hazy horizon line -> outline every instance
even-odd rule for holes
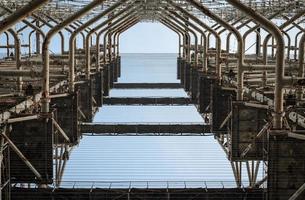
[[[120,52],[120,54],[178,54],[178,52]]]

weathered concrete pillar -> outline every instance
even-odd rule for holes
[[[93,81],[94,80],[90,79],[88,80],[87,80],[83,83],[76,85],[76,89],[79,90],[79,108],[84,115],[83,118],[85,118],[81,121],[91,122],[93,118],[93,99],[92,101],[93,93],[93,89],[92,84],[93,86]]]
[[[177,60],[177,79],[181,79],[181,62],[182,58],[180,57],[178,57]]]
[[[305,141],[288,137],[286,132],[279,133],[278,131],[270,131],[269,135],[268,164],[268,199],[277,200],[286,200],[290,197],[295,193],[297,189],[303,185],[305,180]],[[305,194],[301,194],[298,199],[305,199]]]
[[[203,113],[207,111],[207,109],[211,102],[212,88],[213,85],[216,81],[216,77],[209,76],[201,72],[200,74],[199,72],[198,83],[198,91],[199,95],[198,100],[198,107],[199,113]]]
[[[184,73],[185,75],[185,66],[186,62],[185,59],[182,58],[181,60],[180,69],[180,81],[182,86],[184,86],[185,78]]]
[[[112,60],[113,64],[113,68],[114,67],[113,72],[114,74],[113,73],[114,79],[113,81],[116,82],[118,81],[118,65],[117,58],[114,58],[113,62]],[[112,87],[113,89],[113,86]]]
[[[211,101],[212,121],[212,131],[227,131],[227,125],[221,126],[224,121],[225,120],[232,109],[231,106],[232,99],[236,99],[236,92],[233,90],[226,90],[224,89],[216,83],[214,83],[212,89]]]
[[[9,138],[12,142],[18,149],[22,153],[25,158],[21,159],[19,154],[14,151],[11,152],[10,159],[10,174],[12,178],[11,181],[13,183],[32,183],[49,184],[53,183],[53,139],[52,139],[54,132],[52,120],[45,118],[36,119],[14,123],[12,125],[12,130],[9,135]],[[35,174],[30,169],[26,164],[26,162],[30,162],[31,164],[40,175],[40,180],[38,180]]]
[[[229,158],[231,161],[250,160],[264,160],[268,159],[264,156],[264,152],[267,148],[267,134],[259,134],[261,130],[265,130],[269,125],[265,123],[269,120],[268,110],[264,107],[259,104],[253,104],[242,101],[233,101],[231,107],[232,113],[229,121],[228,119],[229,127],[229,133],[231,140],[229,146]],[[259,137],[256,135],[260,135]]]
[[[184,87],[186,92],[189,92],[190,90],[191,74],[191,64],[188,62],[186,62],[184,70],[184,78],[185,76],[184,80],[185,78],[184,83]]]
[[[197,102],[198,86],[198,69],[195,67],[191,67],[191,82],[190,80],[191,86],[190,85],[191,89],[191,97],[194,102],[195,100],[195,105]]]
[[[103,88],[103,96],[109,96],[110,88],[110,69],[109,64],[105,64],[103,67],[103,84],[104,82],[103,86],[104,90]]]
[[[57,122],[69,138],[71,144],[75,144],[76,146],[80,140],[80,134],[78,126],[78,122],[79,114],[78,110],[79,104],[78,97],[79,99],[79,92],[74,92],[64,97],[52,98],[51,101],[51,107],[56,109],[56,120]],[[62,137],[58,137],[58,143],[61,144],[65,142],[63,138]]]
[[[103,75],[103,71],[100,71],[95,74],[95,88],[94,97],[96,101],[98,107],[101,107],[103,104],[103,77],[104,79]]]
[[[41,53],[40,42],[41,44],[40,38],[41,40],[40,33],[39,31],[36,31],[36,54],[40,54]],[[36,24],[36,26],[39,27],[40,25],[40,23],[37,19]]]
[[[118,71],[118,78],[121,77],[121,56],[118,56],[117,58],[117,62],[118,64],[117,63]]]
[[[109,64],[109,71],[110,75],[109,80],[109,85],[110,89],[113,88],[114,82],[114,75],[115,71],[114,73],[115,66],[113,61],[112,60]]]

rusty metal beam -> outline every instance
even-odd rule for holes
[[[50,101],[49,96],[49,81],[50,83],[49,76],[49,49],[49,45],[53,36],[68,25],[72,23],[73,21],[77,20],[86,14],[99,5],[105,1],[106,0],[94,0],[94,1],[90,3],[86,6],[63,21],[50,30],[46,36],[45,41],[44,39],[42,50],[43,70],[43,75],[44,73],[42,87],[43,92],[43,97],[41,101],[42,105],[42,112],[46,112],[45,113],[49,112],[49,105]]]
[[[284,99],[283,98],[283,91],[284,83],[283,85],[284,74],[284,70],[285,64],[284,59],[285,43],[282,35],[280,30],[276,25],[266,18],[253,10],[252,8],[246,6],[242,3],[236,0],[227,0],[229,3],[246,14],[247,15],[252,18],[272,33],[272,35],[276,38],[277,42],[277,51],[276,66],[277,66],[275,70],[276,72],[276,80],[274,96],[274,111],[273,124],[275,129],[280,129],[282,128],[283,116],[283,110],[284,112],[283,103]]]
[[[35,22],[31,22],[25,19],[20,20],[27,26],[24,27],[29,27],[33,29],[34,30],[35,30],[40,34],[41,34],[43,38],[45,38],[45,34],[44,34],[43,30],[40,29],[39,26],[37,26],[33,24],[31,24]],[[6,11],[7,12],[11,14],[15,13],[14,12],[14,11],[7,7],[3,5],[0,5],[0,7]],[[34,19],[33,21],[35,21]]]
[[[221,68],[220,67],[221,46],[221,39],[218,33],[206,24],[196,17],[190,13],[186,10],[181,7],[177,4],[170,0],[166,1],[173,7],[188,17],[196,23],[200,25],[201,27],[205,29],[210,33],[216,38],[216,49],[217,53],[215,59],[215,64],[217,69]],[[204,56],[203,61],[204,59],[203,66],[203,71],[206,72],[208,71],[207,64],[207,60],[208,58],[207,54],[208,42],[206,38],[205,41],[205,49]],[[219,72],[221,71],[219,70],[218,70]],[[220,77],[220,74],[219,75]]]
[[[108,24],[111,20],[113,20],[118,17],[122,15],[125,12],[129,10],[134,6],[131,5],[119,11],[109,18],[103,22],[99,24],[92,29],[90,31],[87,35],[86,38],[86,43],[88,46],[90,38],[92,35],[93,34],[96,33],[96,38],[97,40],[97,34],[96,32],[104,26]],[[99,43],[96,41],[96,71],[99,71],[100,69],[100,64],[99,66],[100,60],[100,55],[99,57],[100,48]],[[89,59],[90,57],[90,49],[87,49],[86,47],[86,69],[88,69],[89,68],[91,64]]]
[[[130,22],[136,19],[136,9],[132,9],[132,10],[128,12],[119,18],[114,22],[110,24],[105,28],[104,28],[98,32],[96,40],[96,46],[100,45],[99,44],[101,35],[106,31],[108,31],[103,35],[107,35],[107,34],[109,30],[109,29],[120,26],[126,22]],[[106,55],[105,51],[107,47],[106,43],[106,39],[104,36],[104,52],[103,59],[104,65],[106,62]]]
[[[104,100],[103,100],[105,105],[190,105],[194,103],[190,98],[184,97],[110,97],[108,98],[104,98]]]
[[[141,134],[150,133],[186,133],[190,134],[192,133],[196,133],[200,136],[201,134],[204,135],[209,127],[208,125],[197,123],[189,123],[191,124],[185,123],[186,124],[180,123],[142,123],[138,124],[128,123],[82,123],[81,126],[81,132],[84,133],[92,133],[96,134],[111,133],[137,133]]]
[[[119,56],[119,47],[120,35],[126,31],[127,30],[134,26],[139,22],[137,21],[135,22],[133,22],[127,25],[122,27],[115,32],[119,33],[117,35],[117,53]]]
[[[104,63],[106,63],[106,53],[107,49],[106,40],[109,35],[111,32],[111,31],[119,28],[123,26],[125,26],[130,23],[132,23],[139,20],[136,12],[132,14],[127,14],[121,18],[112,23],[108,26],[106,30],[102,30],[98,33],[98,37],[100,37],[100,35],[106,31],[107,31],[104,35],[104,53],[103,60],[104,58]],[[108,44],[109,48],[109,55],[108,53],[109,58],[109,62],[110,62],[112,58],[111,55],[111,44]],[[126,17],[129,17],[129,19],[126,19]]]
[[[74,62],[75,50],[75,39],[78,33],[79,33],[87,28],[91,25],[98,21],[101,18],[112,12],[128,0],[123,0],[113,5],[104,11],[88,21],[75,30],[71,35],[69,41],[69,66],[70,72],[69,70],[70,75],[70,79],[69,86],[70,92],[74,92],[74,81],[75,77],[74,66],[75,60]],[[90,59],[86,56],[86,78],[89,79],[90,77],[90,65],[88,68],[87,63]],[[84,38],[85,44],[85,48],[86,52],[90,51],[89,45],[89,41],[88,44],[86,38]]]
[[[194,67],[197,67],[198,61],[198,37],[195,31],[194,30],[202,32],[201,30],[196,28],[196,26],[192,23],[190,22],[186,19],[180,16],[181,17],[177,17],[177,15],[170,14],[165,12],[162,12],[161,15],[163,15],[167,20],[168,18],[170,19],[179,25],[183,27],[184,25],[181,21],[177,20],[179,19],[183,21],[183,22],[187,24],[191,27],[190,29],[187,25],[186,28],[186,30],[190,32],[194,36],[195,54],[195,58]]]
[[[0,33],[1,33],[11,27],[18,22],[26,17],[37,9],[42,6],[50,0],[33,0],[28,3],[28,4],[17,10],[12,14],[6,18],[1,21],[0,22]]]
[[[211,12],[208,8],[203,5],[197,0],[185,0],[188,2],[199,10],[206,15],[217,22],[229,31],[233,33],[237,40],[237,53],[238,57],[237,62],[237,72],[238,70],[237,79],[237,100],[243,100],[243,74],[242,67],[244,62],[243,43],[242,37],[239,31],[234,27],[215,14]],[[217,76],[221,76],[221,68],[219,68],[217,73],[219,75]],[[219,77],[221,81],[221,77]]]

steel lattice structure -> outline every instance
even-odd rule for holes
[[[79,143],[82,133],[113,135],[155,135],[186,135],[190,132],[202,137],[207,132],[211,132],[224,150],[231,164],[238,193],[243,186],[242,173],[243,165],[247,172],[249,186],[242,192],[242,196],[255,188],[260,193],[267,193],[258,199],[282,199],[304,197],[305,149],[305,112],[305,71],[304,67],[305,47],[304,21],[305,9],[305,0],[241,0],[97,0],[0,0],[0,31],[5,41],[0,47],[5,50],[6,57],[0,61],[0,129],[2,168],[1,191],[8,193],[13,182],[17,189],[28,196],[41,191],[36,188],[24,187],[23,182],[44,188],[51,186],[55,188],[42,191],[51,196],[57,194],[56,190],[61,184],[64,167],[74,146]],[[116,81],[120,75],[121,60],[120,53],[120,35],[140,22],[158,22],[175,32],[179,39],[177,65],[177,75],[181,84],[117,84]],[[92,119],[95,111],[104,104],[145,105],[168,105],[195,104],[203,118],[205,124],[93,124]],[[183,88],[189,94],[189,98],[108,98],[110,89],[115,87],[140,88]],[[50,52],[49,47],[57,33],[60,38],[59,45],[62,50],[58,53]],[[259,168],[263,165],[265,178],[257,180]],[[38,159],[31,160],[33,155],[40,152],[37,146],[45,147]],[[8,147],[14,152],[15,160],[9,158]],[[77,37],[82,37],[82,46],[75,42]],[[9,168],[16,179],[10,181]],[[132,188],[128,191],[123,191],[124,195],[132,195]],[[26,54],[22,55],[22,48],[26,48]],[[169,189],[165,192],[169,199],[170,194]],[[10,159],[14,165],[8,167]],[[190,199],[194,194],[186,193]],[[16,137],[16,135],[26,135],[26,137]],[[28,38],[26,42],[20,36]],[[23,152],[32,152],[25,156]],[[80,191],[73,190],[76,195]],[[209,193],[207,187],[204,192]],[[254,51],[249,53],[251,47]]]

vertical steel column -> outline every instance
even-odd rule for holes
[[[217,22],[229,31],[233,33],[237,39],[238,45],[237,51],[238,57],[237,67],[238,71],[237,82],[237,100],[243,100],[243,75],[244,73],[242,68],[243,66],[244,61],[244,57],[243,46],[244,46],[241,34],[239,33],[237,29],[213,13],[207,8],[203,5],[197,0],[185,0],[190,3],[199,10],[203,13]],[[220,72],[218,72],[221,76],[221,68],[219,68]]]
[[[191,70],[191,74],[190,87],[192,99],[194,100],[197,98],[198,88],[197,84],[198,80],[198,44],[198,39],[197,41],[195,36],[195,52],[196,56],[195,58],[197,61],[195,61],[194,65],[195,65]],[[193,23],[189,21],[187,21],[189,26],[195,30],[202,35],[203,38],[204,32]],[[173,16],[169,15],[170,18],[174,20],[176,18],[172,17],[174,16],[179,19],[183,21],[186,20],[181,16],[179,15],[175,12],[171,10],[167,9]],[[181,23],[180,24],[181,26]]]
[[[117,27],[122,25],[123,24],[127,23],[131,23],[137,20],[135,16],[134,12],[136,12],[136,9],[132,9],[132,10],[125,14],[114,22],[109,25],[103,29],[98,32],[96,40],[96,45],[98,46],[99,44],[101,35],[106,31],[107,31],[112,27]],[[109,66],[104,66],[107,68],[103,69],[105,70],[104,75],[104,96],[108,96],[109,95],[110,83],[110,75],[111,77]],[[106,64],[106,56],[104,53],[103,58],[104,65]],[[104,43],[105,43],[107,38],[107,34],[105,34],[104,37]],[[97,58],[98,63],[97,63],[99,66],[99,58]],[[99,56],[99,52],[97,52],[97,56]],[[108,21],[107,19],[105,22],[105,24],[107,20]],[[111,20],[110,18],[109,21]]]
[[[205,35],[203,31],[204,30],[202,30],[192,23],[193,22],[188,21],[188,24],[195,30],[200,33],[202,37],[205,37]],[[168,9],[169,12],[177,18],[181,20],[185,20],[184,18],[177,13],[173,11]],[[198,63],[198,56],[196,56],[195,65],[199,64]],[[197,43],[194,44],[197,46],[196,49],[197,55],[198,53],[198,47]],[[197,41],[198,43],[198,38]]]
[[[191,35],[190,35],[188,30],[187,29],[188,25],[186,22],[183,26],[185,32],[187,33],[188,37],[185,38],[185,44],[184,44],[186,48],[185,49],[186,61],[186,65],[188,62],[190,66],[191,62],[191,39],[192,41]]]
[[[43,82],[42,101],[41,99],[42,107],[42,112],[46,113],[49,112],[49,101],[50,103],[49,94],[49,81],[50,83],[49,76],[49,45],[53,36],[61,30],[66,26],[75,20],[76,20],[80,18],[97,6],[105,1],[106,0],[95,0],[89,4],[63,21],[61,23],[57,25],[49,31],[43,43],[42,53],[43,69]],[[74,78],[74,67],[70,73],[70,81],[75,79]],[[70,65],[72,65],[71,63],[74,63],[74,60],[72,59]],[[74,54],[74,49],[72,49],[72,50]]]
[[[298,32],[295,36],[295,41],[294,58],[296,61],[296,54],[297,48],[296,48],[298,44],[298,39],[297,39],[300,34],[304,32],[305,32],[305,29],[299,25],[300,23],[304,22],[304,20],[300,20],[300,21],[296,23],[296,22],[291,23],[294,25],[292,26],[285,31],[284,33],[286,33],[287,38],[288,36],[287,37],[288,33],[286,32],[288,32],[294,28],[296,28],[300,30],[300,32]],[[294,49],[290,49],[292,48],[290,46],[289,49],[287,49],[289,56],[290,56],[290,51]],[[287,17],[288,16],[282,15],[286,20],[290,19]],[[290,35],[289,38],[290,40]],[[288,58],[290,59],[290,57]]]
[[[262,24],[258,24],[256,25],[247,31],[243,34],[243,39],[244,43],[246,41],[246,37],[252,32],[258,29],[260,29],[261,25]],[[276,12],[268,17],[266,18],[270,20],[276,17],[282,13],[283,12],[291,8],[291,5],[286,8],[282,9],[277,12]]]
[[[256,51],[257,57],[259,57],[261,53],[261,49],[260,51],[261,45],[261,37],[262,39],[259,29],[260,31],[259,27],[258,29],[256,29],[250,32],[255,32],[256,34]],[[229,38],[228,37],[227,39],[227,49],[229,48],[230,44]],[[243,40],[245,45],[244,46],[244,53],[246,53],[245,47],[246,43],[244,42],[246,42],[244,38]],[[248,25],[245,26],[251,29],[249,30],[253,29]],[[231,34],[230,36],[228,35],[230,38]]]
[[[166,24],[162,22],[159,22],[169,29],[174,32],[178,35],[178,51],[177,66],[177,79],[181,79],[181,36],[179,32],[180,31],[178,31],[174,28],[169,26]],[[183,38],[183,35],[182,36]]]
[[[181,83],[184,87],[184,88],[187,92],[190,91],[190,85],[189,80],[190,82],[190,70],[190,66],[186,65],[188,64],[186,62],[182,68],[181,66]],[[184,30],[185,25],[184,24],[180,22],[176,19],[173,21],[168,19],[167,16],[161,15],[161,19],[169,24],[171,24],[178,28],[183,32],[185,32],[185,35],[187,35],[187,37],[191,38],[189,34],[190,31],[194,36],[196,41],[196,33],[187,27]],[[188,61],[190,59],[187,55],[187,57],[186,61]],[[189,44],[187,48],[190,49],[190,48]],[[184,44],[184,48],[186,48],[185,46]],[[172,19],[174,19],[173,17]],[[190,62],[189,64],[191,64]]]
[[[45,24],[40,25],[39,23],[37,27],[42,31],[40,32],[39,30],[35,29],[34,29],[29,33],[28,38],[29,42],[28,46],[29,45],[28,49],[29,53],[29,56],[31,56],[32,48],[32,43],[31,38],[33,33],[36,32],[36,50],[38,47],[38,51],[40,55],[40,36],[39,37],[38,42],[37,44],[37,39],[38,35],[40,35],[41,33],[42,36],[44,40],[45,36],[44,32],[40,28],[44,26]],[[36,23],[39,22],[37,19]]]
[[[294,53],[294,59],[297,60],[297,51],[298,41],[298,37],[303,33],[305,32],[301,31],[297,33],[295,37],[295,44],[294,48],[295,46]]]
[[[85,35],[83,32],[84,31],[81,31],[79,32],[82,37],[82,46],[84,50],[86,48],[85,39],[86,36]],[[75,22],[72,23],[76,25],[77,26],[73,26],[71,23],[70,27],[72,27],[74,29],[73,34],[78,28],[82,25],[80,25]],[[76,40],[75,42],[75,47],[76,45]]]
[[[119,11],[114,15],[110,18],[99,24],[95,27],[89,31],[86,37],[86,44],[90,43],[90,38],[92,38],[91,36],[95,33],[97,39],[97,33],[96,33],[99,29],[108,24],[109,21],[114,19],[118,17],[124,13],[132,8],[132,6],[127,6],[127,7]],[[96,41],[96,71],[99,71],[100,69],[100,64],[99,66],[100,61],[100,57],[99,55],[100,49],[99,42]],[[90,52],[89,49],[86,49],[86,54],[88,54],[90,58]]]
[[[2,183],[5,182],[1,179],[5,179],[2,176],[2,172],[6,171],[5,170],[5,168],[9,168],[11,166],[5,166],[5,164],[3,168],[2,169],[2,165],[5,159],[9,159],[8,158],[4,158],[3,150],[4,148],[4,139],[2,136],[0,139],[0,184],[1,182],[0,194],[1,200],[3,196],[3,187]],[[6,125],[3,129],[5,130],[0,130],[1,131],[5,134],[7,127],[6,129]],[[10,197],[9,198],[10,200]]]
[[[6,31],[2,32],[5,34],[6,38],[6,47],[7,45],[6,52],[8,58],[10,55],[10,48],[9,50],[10,40],[9,35]]]
[[[220,26],[219,23],[215,23],[215,24],[210,27],[216,32],[218,29],[222,28],[221,24]],[[207,34],[208,46],[210,46],[210,42],[211,38],[210,38],[212,33],[210,32]],[[236,18],[231,18],[233,19],[228,20],[228,23],[231,23],[231,21],[235,19]],[[232,22],[233,23],[236,23],[234,22],[236,21]],[[217,33],[218,35],[218,32]]]
[[[289,60],[290,60],[290,56],[291,46],[291,39],[289,34],[285,31],[283,31],[283,34],[286,36],[287,40],[287,55],[286,59]]]
[[[202,28],[206,29],[209,33],[213,34],[216,39],[216,48],[217,54],[215,59],[216,65],[216,69],[219,69],[220,67],[221,46],[221,39],[217,32],[210,27],[204,23],[199,19],[181,7],[177,5],[177,4],[170,0],[167,0],[168,3],[176,9],[186,15],[190,18],[196,23],[200,25]],[[207,54],[207,50],[206,48],[204,54],[205,56],[203,64],[203,71],[206,72],[208,71],[207,66],[207,61],[208,57]],[[208,46],[208,42],[206,39],[206,46]],[[219,70],[218,70],[219,72],[221,71]]]
[[[137,24],[138,23],[140,23],[138,21],[136,22],[131,23],[125,27],[123,27],[119,30],[116,32],[118,32],[117,37],[117,52],[119,56],[119,47],[120,35],[130,28]]]
[[[304,60],[305,44],[305,34],[304,32],[300,40],[299,45],[299,52],[298,59],[299,63],[298,70],[298,77],[303,78],[304,78]],[[299,86],[298,85],[297,92],[297,100],[301,101],[303,97],[303,87]]]
[[[31,38],[33,34],[35,31],[36,30],[33,30],[29,33],[28,38],[28,43],[29,41],[28,46],[29,44],[28,48],[29,56],[33,55],[32,54],[32,43]]]
[[[259,28],[257,29],[256,30],[256,34],[257,32],[256,37],[256,53],[259,58],[261,55],[261,39],[262,41],[261,36],[261,29]]]
[[[40,54],[41,53],[40,48],[40,34],[38,30],[36,30],[36,54]],[[36,21],[36,26],[39,27],[40,23],[39,21]]]
[[[162,21],[158,21],[162,24],[177,34],[179,39],[178,43],[178,47],[179,51],[178,51],[177,70],[177,78],[181,80],[182,80],[181,71],[183,67],[182,68],[183,63],[182,58],[183,54],[182,56],[181,52],[182,54],[181,50],[183,39],[183,37],[185,37],[183,32],[180,31],[180,30],[173,26]]]
[[[9,31],[12,35],[14,39],[14,43],[15,55],[16,66],[17,70],[22,70],[21,61],[21,44],[18,34],[12,29],[8,29],[8,33]],[[22,85],[23,85],[22,81],[22,77],[18,77],[17,86],[19,88],[17,88],[19,92],[22,92]]]
[[[191,32],[194,37],[194,41],[195,51],[194,49],[195,55],[194,66],[198,67],[197,66],[198,62],[198,37],[195,31],[191,30],[193,29],[197,31],[199,30],[200,33],[200,31],[203,32],[199,29],[192,23],[183,18],[182,16],[178,15],[174,12],[168,11],[176,17],[171,16],[173,15],[167,14],[165,15],[174,21],[181,26],[184,26],[184,24],[178,20],[177,19],[177,18],[184,21],[186,23],[190,26],[192,27],[192,29],[188,27],[187,28],[188,31]]]
[[[69,41],[69,58],[70,70],[68,71],[72,72],[75,66],[74,67],[75,62],[73,62],[74,58],[74,51],[71,49],[75,49],[75,39],[78,33],[79,33],[87,28],[99,20],[103,17],[111,12],[127,1],[128,0],[123,0],[113,5],[101,13],[97,15],[82,25],[79,26],[71,35]],[[86,79],[89,80],[90,78],[90,45],[89,40],[90,36],[85,38],[84,39],[84,43],[83,45],[85,50],[86,66]],[[70,92],[74,92],[74,75],[70,75],[70,81],[69,86]]]
[[[230,45],[230,40],[232,33],[233,32],[229,32],[226,39],[227,43],[226,44],[226,48],[228,54],[230,50],[229,51]],[[236,27],[237,30],[239,30],[244,27],[247,26],[251,21],[252,23],[252,19],[250,19],[248,20]],[[220,31],[219,34],[221,34]]]
[[[228,2],[239,10],[240,10],[250,17],[254,19],[273,34],[277,41],[277,51],[276,56],[277,54],[276,63],[276,79],[274,99],[274,109],[273,124],[273,128],[277,129],[281,129],[282,128],[283,116],[283,110],[284,112],[283,103],[283,90],[284,68],[285,64],[284,59],[285,43],[282,35],[281,32],[277,26],[269,20],[264,17],[250,8],[244,5],[244,4],[237,0],[227,0],[227,3]]]
[[[298,56],[299,63],[299,67],[298,76],[302,78],[304,77],[304,60],[305,44],[305,34],[304,32],[300,40],[299,45],[299,58]]]
[[[113,50],[114,58],[117,58],[118,55],[116,49],[117,51],[117,36],[118,32],[116,32],[118,31],[114,32],[113,39]]]
[[[194,100],[196,97],[197,83],[194,87],[193,80],[193,72],[197,69],[198,59],[198,38],[196,33],[192,28],[197,27],[190,22],[184,18],[182,17],[178,18],[179,17],[176,18],[173,16],[167,13],[162,13],[165,19],[167,20],[167,18],[171,19],[172,21],[176,23],[182,27],[184,27],[184,21],[188,26],[186,26],[186,30],[194,35],[194,44],[195,48],[194,52],[195,56],[195,61],[193,66],[191,61],[190,66],[186,67],[185,70],[185,83],[184,81],[185,90],[190,92]],[[181,19],[183,22],[176,19]]]
[[[54,26],[47,21],[40,17],[40,16],[33,14],[31,15],[37,20],[43,23],[43,27],[45,25],[52,29]],[[61,39],[61,54],[64,54],[65,48],[65,42],[64,33],[63,35],[62,31],[59,31],[58,33]],[[57,24],[58,24],[56,20],[54,21],[55,20],[50,20],[56,23]],[[68,29],[66,28],[65,28],[66,30]]]
[[[104,51],[103,60],[104,64],[108,62],[106,62],[107,58],[106,55],[107,47],[106,42],[107,44],[108,35],[111,30],[109,29],[111,28],[118,24],[119,23],[123,23],[122,21],[126,19],[127,17],[134,18],[132,19],[133,21],[135,16],[136,15],[132,14],[136,12],[136,9],[134,9],[132,10],[120,18],[118,19],[114,22],[108,25],[107,28],[104,29],[98,32],[97,39],[98,43],[100,40],[101,33],[102,35],[106,30],[106,34],[105,32],[103,40],[104,47]],[[128,19],[126,20],[130,21],[132,20]]]
[[[110,59],[111,59],[111,56],[109,56],[109,59],[107,63],[106,61],[106,57],[105,52],[107,48],[106,47],[107,39],[111,38],[110,35],[112,29],[117,29],[118,27],[123,26],[127,24],[132,23],[138,20],[136,16],[136,14],[126,14],[126,15],[108,25],[105,29],[100,31],[98,34],[98,39],[102,33],[106,31],[106,32],[104,35],[104,54],[103,58],[104,64],[108,64],[108,71],[106,70],[108,73],[106,74],[110,75],[108,77],[109,80],[106,81],[108,81],[105,85],[106,88],[105,93],[107,96],[109,93],[109,89],[113,87],[114,77],[114,71],[113,66]],[[131,13],[135,12],[137,10],[132,10]],[[129,17],[129,19],[125,19],[128,17]],[[111,52],[108,53],[111,54]]]
[[[109,35],[112,41],[113,38],[113,46],[114,44],[113,52],[113,56],[114,60],[113,61],[114,63],[112,67],[114,67],[113,72],[113,82],[116,82],[118,77],[120,76],[120,62],[116,56],[114,55],[115,47],[115,43],[114,41],[116,36],[114,35],[121,30],[127,28],[125,27],[129,27],[131,24],[135,24],[138,23],[138,20],[134,21],[136,22],[126,23],[121,23],[121,25],[117,25],[117,26],[112,28],[110,33],[109,34]]]
[[[92,34],[100,29],[104,26],[108,24],[111,20],[113,20],[121,15],[125,12],[129,11],[127,15],[123,15],[126,17],[129,14],[131,14],[136,11],[136,8],[135,8],[130,11],[130,9],[134,7],[132,6],[127,6],[127,7],[118,12],[110,18],[106,20],[92,29],[88,34],[87,36],[91,36]],[[105,30],[101,31],[98,33],[97,32],[96,39],[96,70],[98,71],[100,68],[100,55],[99,57],[100,49],[100,44],[99,46],[100,41],[100,37],[101,35]],[[86,39],[88,43],[89,38],[87,37]],[[99,34],[100,33],[100,36]]]
[[[35,20],[34,20],[31,22],[25,19],[20,20],[25,24],[25,26],[18,30],[17,34],[21,32],[26,28],[29,27],[33,29],[35,32],[36,30],[36,49],[38,48],[39,51],[38,51],[40,54],[40,40],[38,40],[39,45],[37,45],[37,38],[40,38],[39,34],[40,36],[41,34],[44,39],[45,37],[45,35],[42,29],[40,29],[39,25],[39,21]],[[14,14],[14,11],[7,7],[3,5],[0,5],[0,7],[6,11],[7,12],[12,14],[13,12]],[[32,24],[32,23],[36,22],[36,25]],[[29,43],[29,49],[31,49],[30,45]],[[30,39],[29,42],[30,43]],[[30,55],[30,52],[29,53]]]
[[[282,30],[291,24],[296,20],[301,17],[305,14],[305,9],[302,10],[296,14],[291,18],[284,23],[278,27],[277,27],[280,31]],[[272,36],[272,34],[270,34],[266,36],[263,43],[263,58],[264,64],[267,64],[268,60],[267,62],[267,52],[268,42],[269,40]],[[285,44],[284,45],[285,47]]]
[[[163,17],[159,19],[160,21],[177,30],[183,35],[183,45],[180,46],[183,48],[183,53],[180,66],[179,68],[180,74],[180,81],[181,85],[185,86],[186,82],[187,82],[186,79],[187,61],[187,56],[186,52],[187,52],[186,48],[189,48],[186,46],[186,42],[187,38],[191,38],[190,37],[189,33],[185,31],[185,29],[179,26],[175,23],[174,23],[166,18],[167,17]]]

